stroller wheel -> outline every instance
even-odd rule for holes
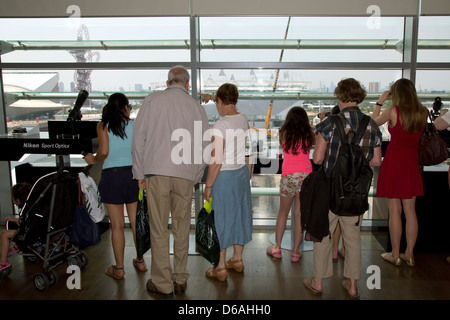
[[[71,265],[75,265],[81,268],[81,259],[76,255],[72,255],[74,256],[70,256],[67,260],[67,264],[70,268]]]
[[[56,269],[52,269],[47,275],[47,276],[49,280],[49,285],[51,286],[55,285],[58,281],[58,275],[56,271],[54,270]]]
[[[84,268],[88,263],[88,255],[84,252],[81,251],[78,256],[79,261],[81,265],[79,266],[82,268]]]
[[[37,290],[38,289],[40,291],[45,291],[50,285],[50,281],[46,274],[42,273],[37,273],[34,277],[34,284]]]

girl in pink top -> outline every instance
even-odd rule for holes
[[[287,218],[294,198],[295,198],[294,211],[294,219],[295,223],[294,230],[294,247],[292,248],[291,261],[296,262],[300,260],[301,256],[299,248],[302,238],[300,203],[300,199],[299,195],[302,183],[306,176],[312,172],[312,165],[309,156],[310,149],[314,142],[314,136],[306,111],[300,107],[293,107],[289,111],[279,133],[280,144],[283,150],[283,155],[282,174],[280,182],[280,206],[276,226],[275,244],[267,249],[267,254],[276,259],[281,259],[281,242],[285,231]]]

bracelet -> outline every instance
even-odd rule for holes
[[[378,101],[375,103],[377,106],[381,106],[380,107],[384,105],[382,103],[381,105]]]
[[[212,186],[205,186],[205,189],[210,188],[212,188]]]

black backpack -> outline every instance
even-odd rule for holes
[[[368,196],[373,174],[373,172],[359,144],[370,121],[370,117],[364,114],[356,133],[351,129],[346,136],[342,121],[340,115],[331,115],[331,120],[337,127],[341,143],[333,171],[332,172],[330,181],[331,193],[330,210],[337,215],[348,216],[355,216],[363,214],[368,208]],[[350,142],[348,135],[351,135]]]

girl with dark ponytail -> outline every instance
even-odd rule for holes
[[[124,268],[124,250],[125,246],[124,227],[124,204],[125,204],[135,241],[135,228],[138,194],[138,182],[132,177],[132,155],[131,151],[133,127],[134,122],[130,120],[131,107],[127,97],[121,93],[114,93],[109,98],[107,103],[103,108],[101,121],[97,124],[97,130],[99,142],[99,148],[96,155],[89,153],[84,158],[88,164],[94,164],[103,161],[103,168],[99,185],[100,196],[107,209],[111,223],[113,248],[116,264],[109,266],[106,270],[106,274],[116,279],[122,279],[125,273]],[[147,271],[143,257],[137,257],[133,262],[134,267],[140,271]]]
[[[275,259],[281,259],[282,255],[281,250],[281,243],[285,231],[287,218],[293,201],[295,198],[294,209],[294,242],[291,255],[291,262],[298,262],[303,254],[299,250],[303,234],[301,226],[300,197],[299,195],[303,181],[312,171],[312,165],[309,156],[310,150],[315,141],[313,132],[306,111],[300,107],[292,107],[289,111],[283,124],[279,132],[279,138],[283,153],[282,175],[280,182],[280,206],[276,226],[275,245],[267,248],[267,254]]]
[[[129,113],[124,112],[125,108],[129,106],[129,102],[127,97],[121,93],[114,93],[109,97],[108,102],[103,109],[101,122],[103,123],[103,127],[108,126],[108,131],[110,131],[115,135],[121,137],[122,139],[126,138],[125,127],[129,120],[130,122]]]

